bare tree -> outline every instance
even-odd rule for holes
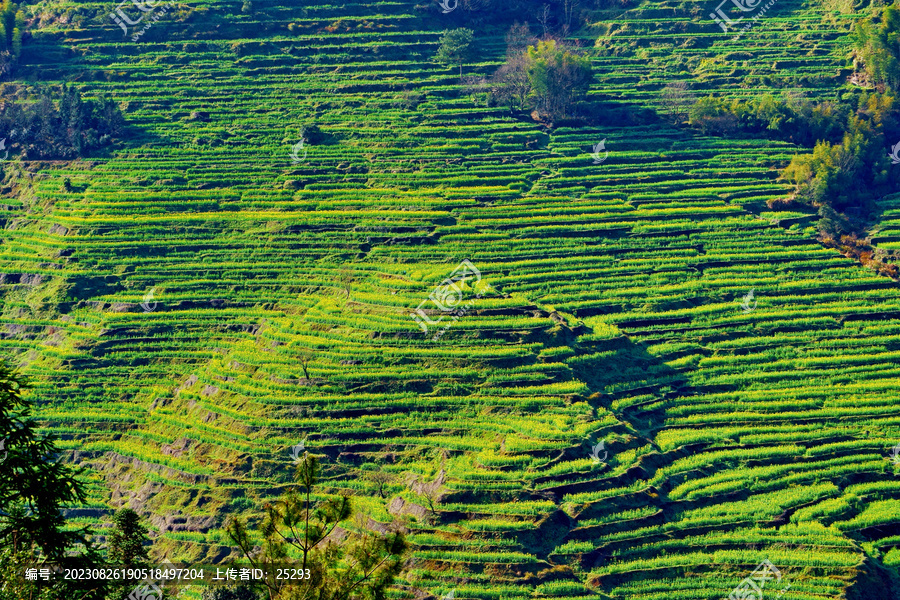
[[[425,487],[423,490],[421,495],[425,498],[433,517],[437,517],[437,510],[436,506],[439,502],[441,494],[438,488]]]
[[[482,76],[464,76],[461,82],[465,91],[470,97],[473,104],[477,106],[479,102],[479,95],[484,94],[489,91],[486,78]]]
[[[315,358],[315,353],[312,349],[304,348],[297,353],[297,360],[301,367],[304,373],[305,378],[308,382],[310,378],[308,369],[309,365]]]
[[[678,125],[685,121],[688,117],[690,109],[694,102],[694,98],[684,81],[679,81],[668,85],[663,89],[661,97],[663,105],[670,116],[674,124]]]
[[[347,298],[350,298],[352,284],[355,280],[355,270],[346,265],[341,267],[336,277],[336,282],[339,288],[344,290]]]
[[[562,0],[563,12],[563,36],[568,37],[571,31],[573,18],[580,4],[580,0]]]
[[[391,474],[383,470],[377,470],[368,472],[368,478],[376,487],[381,498],[385,498],[384,488],[389,483],[393,482],[394,478]]]
[[[507,49],[506,53],[508,59],[518,56],[524,53],[528,46],[537,44],[537,39],[532,33],[528,23],[519,23],[517,20],[510,28],[505,38]]]
[[[545,4],[542,11],[538,17],[538,21],[541,25],[543,30],[543,38],[546,39],[549,34],[550,8],[550,4]]]
[[[494,75],[491,80],[491,93],[498,102],[506,105],[512,110],[519,110],[524,109],[529,95],[533,89],[526,70],[526,58],[520,53],[511,57]]]

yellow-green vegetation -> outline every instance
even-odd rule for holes
[[[567,42],[531,44],[534,60],[589,65],[593,80],[551,128],[531,97],[507,103],[489,99],[490,86],[459,77],[491,78],[508,60],[506,33],[515,20],[528,20],[536,37],[543,3],[518,13],[500,2],[462,2],[452,14],[413,2],[271,3],[246,6],[214,0],[177,5],[134,42],[108,16],[115,5],[54,0],[24,7],[37,25],[15,72],[55,86],[72,81],[86,98],[108,98],[122,108],[128,131],[118,142],[79,160],[29,160],[13,152],[3,167],[0,261],[0,347],[34,380],[35,415],[85,473],[87,498],[68,515],[94,524],[126,504],[150,520],[155,555],[188,562],[226,562],[240,555],[224,531],[228,518],[259,519],[291,482],[296,458],[307,451],[321,459],[320,499],[346,494],[357,509],[348,531],[394,527],[407,532],[411,558],[387,595],[508,600],[531,598],[722,599],[766,558],[782,571],[786,600],[890,598],[896,591],[900,479],[890,451],[899,441],[900,290],[896,282],[816,240],[816,210],[782,203],[797,187],[778,177],[795,155],[815,155],[815,140],[765,134],[742,136],[686,125],[663,90],[679,80],[696,99],[713,95],[738,114],[792,117],[798,95],[824,100],[864,94],[851,83],[854,26],[870,9],[831,3],[780,0],[737,41],[707,18],[716,2],[598,2],[583,6],[585,29],[573,18]],[[434,60],[445,30],[471,29],[477,54],[442,65]],[[458,313],[442,312],[428,296],[454,302],[446,281],[468,259],[487,285],[461,284]],[[884,221],[874,243],[886,254],[898,245],[896,196],[877,199]],[[706,116],[724,115],[712,101]]]

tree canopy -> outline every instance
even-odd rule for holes
[[[470,29],[461,28],[445,31],[442,35],[439,49],[434,59],[439,63],[450,66],[454,66],[458,65],[460,69],[460,76],[462,76],[462,67],[464,63],[471,59],[473,52],[472,46],[474,38],[474,32]]]
[[[22,101],[4,102],[0,107],[0,139],[7,140],[6,147],[21,153],[22,158],[29,160],[45,158],[70,159],[83,156],[90,151],[109,144],[124,131],[125,120],[117,104],[109,98],[84,99],[79,91],[72,86],[65,85],[60,88],[43,87],[27,91],[20,88],[18,96],[22,97]]]
[[[113,566],[133,569],[150,566],[148,529],[143,525],[137,512],[129,508],[124,508],[117,511],[112,517],[113,527],[107,538],[108,545],[107,552],[107,561]],[[107,600],[126,600],[134,586],[139,583],[139,579],[122,579],[111,583],[111,593]]]
[[[491,95],[496,102],[508,105],[511,110],[524,109],[529,105],[541,114],[556,118],[564,118],[572,115],[577,100],[586,93],[593,78],[590,58],[571,49],[557,44],[556,40],[535,41],[531,36],[527,26],[515,24],[507,36],[507,61],[494,74],[491,80]],[[534,45],[524,45],[534,40]]]
[[[885,8],[879,20],[876,16],[861,20],[856,25],[854,31],[854,41],[857,60],[864,64],[866,74],[870,81],[876,85],[883,86],[894,91],[900,91],[900,8],[895,4]]]
[[[99,562],[99,555],[89,542],[86,529],[66,529],[62,509],[66,504],[85,501],[86,493],[71,468],[58,462],[55,436],[39,434],[37,424],[31,417],[32,402],[23,396],[29,385],[25,378],[5,362],[0,360],[0,503],[0,580],[7,582],[0,590],[0,600],[17,600],[29,598],[36,600],[55,600],[68,597],[77,589],[79,598],[97,600],[105,597],[105,585],[85,581],[59,580],[50,585],[42,586],[24,579],[24,569],[48,561],[59,561],[79,547],[84,550],[75,556],[68,556],[68,566],[91,567]]]
[[[32,404],[21,395],[28,387],[26,380],[4,362],[0,361],[0,437],[4,442],[3,460],[0,464],[0,544],[12,546],[14,550],[35,545],[46,557],[55,558],[63,556],[67,548],[84,540],[77,532],[62,531],[64,520],[59,510],[66,504],[84,500],[86,496],[82,486],[70,468],[53,459],[56,453],[55,436],[38,434],[36,422],[30,417]]]
[[[3,0],[0,4],[0,76],[8,74],[12,71],[20,56],[25,17],[23,12],[19,10],[18,5],[7,0]]]
[[[591,63],[589,57],[574,52],[567,48],[558,46],[556,40],[539,41],[536,46],[531,46],[527,48],[525,69],[532,87],[538,110],[554,116],[563,117],[570,115],[575,99],[586,93],[593,78]]]
[[[797,185],[797,199],[816,206],[827,205],[839,212],[851,211],[862,214],[871,210],[871,203],[878,197],[894,190],[897,186],[895,180],[890,177],[891,162],[884,151],[884,139],[873,123],[851,115],[847,131],[840,143],[834,144],[824,141],[817,143],[812,154],[797,154],[782,174],[782,178]]]

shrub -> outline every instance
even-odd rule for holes
[[[535,46],[529,47],[525,55],[526,59],[525,67],[535,100],[537,109],[554,117],[567,117],[576,98],[586,93],[593,78],[590,60],[587,56],[577,54],[566,48],[557,46],[556,40],[541,41]]]

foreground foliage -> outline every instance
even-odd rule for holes
[[[52,586],[25,579],[25,569],[40,567],[67,557],[71,566],[89,567],[100,562],[99,554],[86,539],[87,530],[67,528],[60,510],[66,505],[85,500],[84,487],[71,468],[57,461],[56,437],[37,433],[37,423],[31,418],[32,402],[22,396],[29,384],[26,379],[4,361],[0,361],[0,492],[0,600],[54,600],[75,594],[86,600],[99,600],[105,597],[105,586],[87,582],[56,580]]]
[[[708,9],[690,22],[690,5],[644,5],[593,17],[604,35],[591,54],[598,124],[550,128],[464,93],[454,69],[435,68],[429,61],[449,20],[420,22],[405,3],[350,3],[345,6],[272,3],[251,17],[230,18],[240,5],[210,4],[223,27],[160,28],[154,44],[119,44],[105,23],[78,28],[74,56],[47,54],[44,73],[108,73],[85,83],[85,94],[106,93],[125,104],[145,143],[92,160],[89,173],[76,164],[49,166],[33,191],[43,210],[36,215],[28,198],[8,198],[10,225],[4,232],[6,343],[29,357],[43,403],[40,414],[81,457],[96,481],[88,507],[104,506],[111,494],[160,489],[145,504],[157,516],[263,515],[262,503],[280,494],[286,447],[300,440],[347,467],[323,480],[353,500],[354,512],[382,524],[405,520],[414,559],[393,594],[523,599],[534,596],[722,599],[767,555],[794,585],[785,598],[894,597],[866,587],[859,568],[893,546],[889,507],[865,508],[900,495],[889,452],[897,442],[896,403],[899,296],[896,285],[818,243],[807,207],[766,207],[794,190],[774,177],[803,147],[763,135],[716,137],[658,122],[636,125],[626,116],[661,106],[659,90],[674,78],[745,100],[798,88],[817,100],[845,95],[844,33],[817,3],[782,3],[738,45],[705,28]],[[482,296],[435,344],[408,317],[449,274],[467,256],[501,293]],[[157,542],[200,561],[234,544],[215,526],[208,531],[164,531]],[[306,161],[295,165],[288,154],[311,119],[329,135],[328,144],[311,143]],[[488,75],[506,59],[499,35],[467,72]],[[27,308],[56,285],[69,295],[51,315],[34,317]],[[382,490],[354,468],[370,461],[393,475]],[[610,156],[596,165],[589,153],[604,138]],[[602,438],[610,455],[601,466],[590,453]],[[346,288],[334,276],[348,266],[355,274]],[[410,489],[408,471],[432,487]],[[418,95],[395,104],[406,88]]]
[[[353,516],[350,498],[343,495],[314,502],[315,489],[320,477],[319,458],[306,452],[297,465],[293,487],[276,502],[266,505],[267,513],[258,530],[262,545],[259,551],[254,551],[254,541],[243,522],[235,517],[228,525],[228,534],[253,566],[265,569],[270,575],[263,583],[269,600],[341,600],[384,599],[387,588],[401,570],[407,545],[402,533],[396,532],[380,535],[365,531],[353,532],[338,527]],[[279,580],[273,577],[279,567],[301,569],[307,578],[301,581]]]

